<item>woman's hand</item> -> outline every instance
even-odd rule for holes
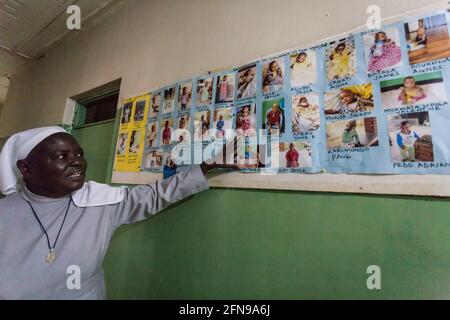
[[[217,163],[215,162],[211,164],[204,162],[200,165],[202,171],[204,175],[209,171],[215,169],[223,169],[236,170],[240,170],[241,168],[239,165],[235,164],[236,163],[237,155],[237,140],[233,138],[233,141],[228,143],[224,145],[222,151],[215,158],[222,159],[221,163]],[[232,143],[233,145],[233,159],[234,163],[233,164],[226,164],[227,160],[226,154],[227,150],[231,148],[232,147],[227,147]]]
[[[205,175],[207,174],[209,170],[216,169],[225,169],[236,170],[240,170],[240,166],[233,164],[215,164],[217,163],[212,164],[208,164],[204,162],[200,165],[200,166],[203,173]]]

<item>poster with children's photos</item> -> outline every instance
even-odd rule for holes
[[[229,138],[238,137],[238,143],[235,160],[245,172],[290,173],[429,174],[450,174],[450,38],[449,13],[443,11],[407,17],[374,30],[367,30],[337,38],[311,47],[296,49],[273,55],[224,71],[200,75],[157,90],[151,93],[147,110],[134,100],[123,102],[116,154],[116,170],[126,170],[127,155],[138,147],[130,147],[130,139],[145,139],[145,150],[141,170],[162,170],[165,164],[172,163],[183,153],[183,164],[197,164],[214,156]],[[172,150],[180,150],[179,146],[189,146],[186,152],[168,154]],[[131,123],[143,123],[144,135]]]
[[[375,30],[366,31],[353,36],[355,53],[342,58],[341,68],[327,59],[325,65],[335,73],[343,69],[352,69],[347,74],[355,74],[352,78],[330,84],[324,92],[323,101],[323,113],[325,117],[325,129],[322,135],[326,152],[321,153],[325,171],[340,173],[391,174],[450,174],[450,140],[445,132],[450,124],[450,111],[448,103],[449,84],[450,50],[448,14],[443,12],[412,18]],[[356,71],[349,67],[350,61],[356,62]],[[334,49],[332,61],[339,52]],[[435,47],[436,51],[429,49]]]
[[[148,131],[146,127],[148,110],[150,101],[150,95],[144,95],[130,99],[124,100],[120,118],[119,133],[116,149],[115,158],[115,171],[138,172],[142,170],[141,164],[144,152],[145,134]]]

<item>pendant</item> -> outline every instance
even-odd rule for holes
[[[46,257],[46,259],[45,259],[47,263],[51,264],[52,263],[55,261],[56,257],[53,251],[50,251]]]

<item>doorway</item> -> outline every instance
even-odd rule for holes
[[[82,148],[83,148],[88,165],[88,169],[86,175],[86,181],[95,181],[101,183],[111,183],[111,174],[115,143],[114,132],[116,115],[119,96],[120,80],[108,84],[77,96],[71,99],[76,100],[76,105],[71,134],[75,137]]]

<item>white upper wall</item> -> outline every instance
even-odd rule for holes
[[[77,33],[42,59],[15,74],[12,79],[4,109],[0,117],[0,138],[21,130],[39,126],[61,124],[67,98],[122,77],[121,97],[125,97],[142,92],[156,86],[164,85],[211,70],[229,66],[237,66],[262,56],[311,43],[347,31],[365,24],[367,19],[366,9],[368,5],[375,4],[380,5],[383,18],[443,1],[434,0],[239,0],[130,0],[122,2],[95,23]]]
[[[0,118],[1,116],[1,115],[4,103],[8,90],[9,84],[9,80],[5,77],[0,75]]]

